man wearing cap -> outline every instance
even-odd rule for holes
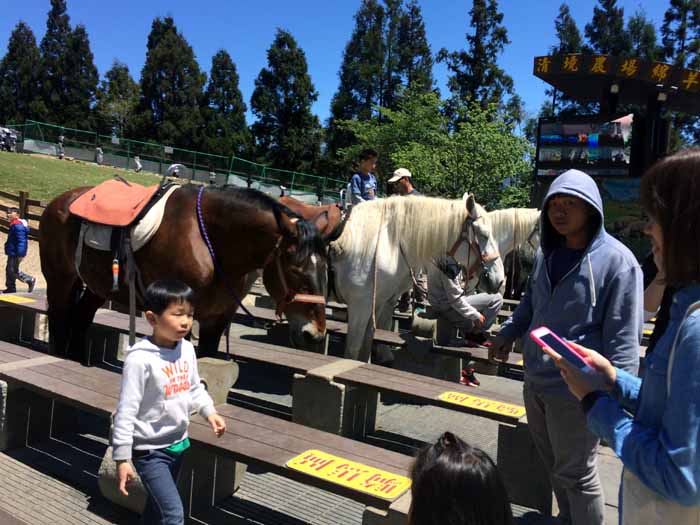
[[[393,185],[394,192],[399,195],[409,196],[407,195],[416,196],[421,196],[422,194],[415,189],[412,183],[412,174],[407,168],[400,168],[395,170],[392,177],[388,181],[389,184]]]
[[[393,175],[387,182],[393,186],[394,193],[398,195],[409,196],[422,196],[422,194],[415,189],[412,183],[412,174],[407,168],[399,168],[394,171]],[[415,304],[415,309],[425,310],[427,306],[427,275],[421,267],[414,272],[414,277],[413,296]],[[410,290],[400,296],[398,307],[400,311],[408,311],[410,304]]]

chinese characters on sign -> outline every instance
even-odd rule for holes
[[[536,73],[549,73],[551,64],[551,58],[547,56],[543,57],[538,57],[536,60]]]
[[[598,55],[593,57],[593,60],[590,66],[589,73],[604,74],[608,73],[609,65],[609,57],[605,55]]]
[[[522,406],[505,403],[485,398],[465,394],[461,392],[447,391],[438,396],[438,399],[451,403],[484,411],[508,416],[515,418],[519,418],[525,416],[525,408]]]
[[[682,89],[689,91],[698,91],[700,88],[700,72],[691,70],[684,70],[682,77],[681,84]]]
[[[671,69],[671,65],[657,62],[658,63],[654,63],[650,71],[649,75],[652,81],[659,83],[663,83],[669,80],[670,76]]]
[[[618,74],[627,78],[632,78],[636,76],[639,71],[639,59],[629,58],[631,59],[624,59],[621,63],[619,67]]]
[[[287,467],[319,478],[388,500],[394,500],[410,488],[411,482],[409,478],[338,457],[318,450],[309,450],[293,458],[286,463]]]
[[[573,54],[569,55],[565,55],[562,64],[562,70],[569,72],[578,72],[581,59],[580,55]]]

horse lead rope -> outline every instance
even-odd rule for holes
[[[206,187],[207,186],[202,185],[198,192],[196,204],[196,210],[200,232],[200,233],[206,244],[214,265],[215,273],[218,273],[224,283],[230,294],[235,300],[237,304],[241,307],[244,312],[254,320],[255,316],[249,311],[238,297],[228,281],[220,266],[209,238],[208,234],[202,215],[201,204],[203,193]],[[228,337],[227,339],[227,350],[228,348]]]

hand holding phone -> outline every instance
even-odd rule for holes
[[[569,344],[558,336],[547,327],[543,326],[530,331],[530,337],[541,347],[549,347],[563,357],[570,364],[583,371],[588,371],[592,370],[587,360],[586,356],[573,346]]]

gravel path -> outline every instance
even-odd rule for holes
[[[46,283],[43,275],[41,272],[39,252],[39,246],[37,241],[29,241],[28,253],[21,264],[20,269],[26,273],[28,273],[37,279],[36,289],[46,289]],[[4,255],[4,248],[0,257],[0,280],[0,290],[5,288],[5,270],[7,257]],[[6,232],[0,231],[0,243],[3,247],[7,237]],[[16,285],[18,291],[26,291],[26,286],[17,281]]]

